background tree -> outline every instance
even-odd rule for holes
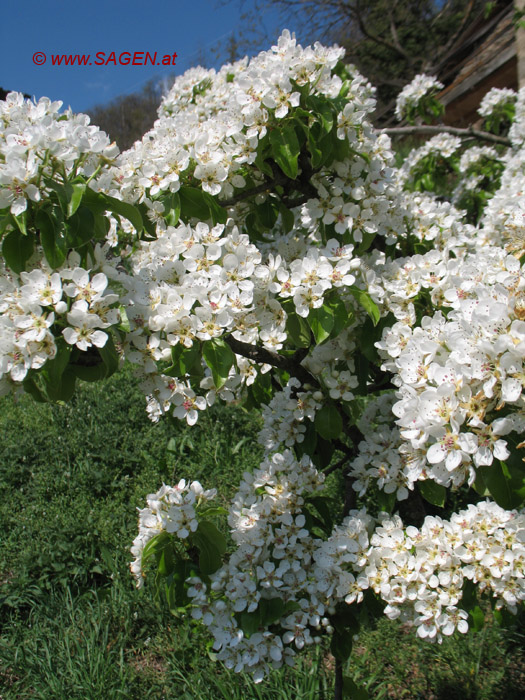
[[[172,82],[171,78],[161,80],[157,78],[149,81],[137,92],[117,97],[105,105],[97,105],[88,112],[93,123],[97,125],[109,135],[111,139],[117,142],[120,150],[126,150],[147,131],[151,128],[157,116],[157,110],[162,96],[169,88]]]

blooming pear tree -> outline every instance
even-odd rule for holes
[[[149,580],[175,612],[187,614],[208,628],[217,660],[258,680],[328,634],[337,661],[335,698],[361,691],[341,673],[361,624],[375,614],[406,620],[420,637],[433,641],[482,623],[479,597],[486,596],[499,618],[516,611],[525,596],[525,472],[521,437],[525,429],[525,277],[521,263],[525,254],[525,92],[492,90],[479,106],[484,129],[452,129],[431,124],[399,129],[440,130],[396,168],[389,135],[373,129],[374,88],[343,60],[342,48],[302,47],[286,31],[271,50],[216,70],[192,69],[177,79],[162,103],[153,129],[121,155],[97,127],[46,99],[33,103],[12,92],[0,106],[0,389],[3,394],[27,392],[38,401],[64,401],[72,396],[77,381],[104,380],[127,359],[140,377],[151,420],[170,414],[192,425],[213,402],[240,403],[263,414],[259,440],[265,456],[256,472],[244,473],[228,509],[214,504],[215,490],[195,482],[160,486],[140,512],[131,568],[138,586]],[[400,94],[396,114],[409,122],[438,120],[440,82],[420,75]],[[450,493],[461,488],[471,504],[446,518],[443,511]],[[338,473],[343,493],[339,509],[326,492],[325,479]],[[231,545],[216,526],[219,517],[228,519]]]

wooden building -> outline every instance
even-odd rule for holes
[[[520,33],[516,33],[514,3],[500,0],[488,19],[481,18],[470,26],[452,53],[446,57],[446,62],[439,74],[439,78],[446,86],[439,97],[446,107],[444,122],[456,126],[466,126],[480,120],[476,111],[483,96],[493,87],[519,89],[518,69],[519,55],[517,36],[521,39]]]

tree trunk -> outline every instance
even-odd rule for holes
[[[336,659],[335,672],[334,698],[334,700],[343,700],[343,665],[340,660]]]

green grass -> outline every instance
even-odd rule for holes
[[[136,508],[144,506],[145,495],[181,478],[200,480],[205,487],[218,487],[218,500],[226,504],[242,473],[257,466],[261,453],[256,438],[260,425],[257,418],[235,407],[212,407],[193,428],[165,420],[154,426],[147,420],[143,398],[129,370],[103,384],[85,386],[68,406],[37,405],[25,397],[16,403],[7,398],[0,400],[0,651],[0,700],[115,700],[119,699],[192,700],[329,700],[335,662],[321,645],[300,660],[296,669],[276,670],[264,684],[255,685],[247,674],[234,674],[208,658],[206,633],[188,621],[176,618],[152,600],[149,590],[136,591],[129,573],[129,548],[136,533]],[[425,698],[429,700],[520,698],[525,695],[525,642],[516,629],[511,634],[493,627],[434,646],[418,642],[412,632],[385,619],[360,636],[347,673],[369,688],[371,698]]]

